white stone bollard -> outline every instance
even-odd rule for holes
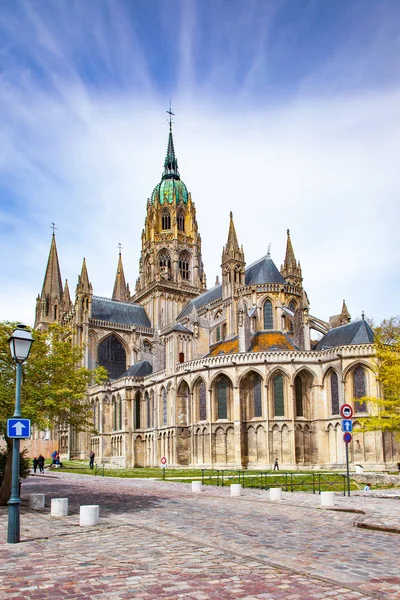
[[[335,492],[331,492],[325,491],[327,492],[322,492],[320,493],[321,499],[321,506],[334,506],[335,504]]]
[[[57,517],[61,517],[69,515],[68,514],[68,498],[55,498],[51,499],[51,516]]]
[[[192,492],[195,493],[201,493],[202,491],[202,482],[200,481],[192,481]]]
[[[45,494],[40,493],[36,493],[34,494],[30,494],[30,505],[29,503],[30,508],[35,509],[41,509],[45,508]]]
[[[231,496],[236,497],[241,496],[241,492],[242,488],[241,484],[231,484],[230,488],[231,492]]]
[[[355,466],[356,474],[363,474],[364,470],[362,466],[358,465]]]
[[[270,488],[269,493],[270,491],[270,500],[273,501],[281,501],[282,499],[282,489],[280,488]]]
[[[99,505],[80,505],[80,526],[91,526],[95,525],[99,523]]]

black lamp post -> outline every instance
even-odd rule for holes
[[[21,393],[22,363],[26,361],[29,355],[32,344],[34,340],[29,330],[23,325],[18,325],[8,340],[12,357],[16,362],[16,392],[15,409],[13,417],[21,417],[20,402]],[[8,502],[9,507],[8,514],[8,543],[20,543],[20,508],[19,485],[20,453],[20,439],[13,439],[12,464],[12,483],[11,496]]]

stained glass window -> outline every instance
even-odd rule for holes
[[[107,368],[109,379],[118,379],[126,370],[126,355],[125,350],[121,342],[112,334],[100,343],[98,349],[98,364]]]
[[[353,378],[354,398],[363,398],[366,394],[366,386],[365,373],[364,369],[359,365],[354,371]],[[366,412],[366,402],[361,402],[355,401],[355,408],[356,412]]]
[[[332,415],[340,414],[339,413],[339,398],[338,381],[338,377],[336,372],[333,372],[330,377],[331,393],[331,405]]]
[[[296,412],[296,416],[298,417],[302,417],[303,415],[303,383],[301,377],[297,375],[294,382],[295,386],[295,390]]]
[[[122,401],[120,396],[118,394],[117,403],[117,429],[120,430],[122,429]]]
[[[271,301],[267,299],[264,304],[263,308],[264,328],[265,329],[273,329],[273,312],[272,305]]]
[[[274,385],[273,383],[274,391],[274,410],[275,416],[284,416],[284,398],[283,379],[283,375],[277,375],[274,379]]]
[[[199,385],[199,420],[206,420],[206,387],[204,382],[202,381]]]
[[[151,413],[150,398],[148,392],[145,392],[145,397],[147,416],[147,428],[149,429],[151,426]]]
[[[138,393],[135,398],[135,428],[140,430],[141,426],[141,401],[140,396]]]
[[[165,388],[163,388],[162,396],[163,402],[163,425],[167,425],[167,392]]]
[[[217,386],[217,397],[218,419],[227,419],[227,391],[228,385],[227,380],[223,378],[218,381]]]
[[[260,375],[256,374],[255,374],[253,378],[253,383],[254,405],[254,416],[257,417],[261,417],[262,415],[261,392],[261,379]]]

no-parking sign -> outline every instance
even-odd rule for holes
[[[160,461],[161,465],[162,469],[163,468],[167,467],[167,459],[166,457],[162,457]]]

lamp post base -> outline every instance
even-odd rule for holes
[[[7,543],[20,543],[20,499],[11,497],[8,503],[8,532]]]

